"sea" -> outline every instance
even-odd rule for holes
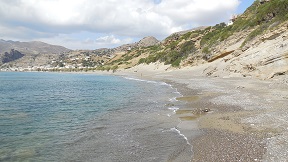
[[[188,161],[192,157],[191,146],[177,128],[179,120],[173,116],[178,105],[182,105],[175,99],[182,95],[170,85],[163,82],[150,81],[139,78],[105,75],[66,73],[26,72],[0,72],[0,162],[6,162],[29,161],[33,162],[44,161],[68,161],[119,162],[141,162]]]

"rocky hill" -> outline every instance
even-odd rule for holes
[[[205,27],[184,32],[180,32],[173,34],[160,43],[140,48],[135,48],[110,62],[105,66],[116,66],[127,69],[138,65],[139,64],[162,63],[169,65],[173,68],[191,67],[201,65],[202,69],[200,69],[203,75],[228,77],[231,76],[248,76],[264,78],[271,78],[280,75],[284,75],[288,73],[288,16],[288,1],[277,0],[263,1],[256,0],[243,14],[234,19],[234,23],[229,25],[221,23],[211,27]]]
[[[121,52],[123,52],[137,49],[143,47],[153,46],[159,43],[159,39],[158,41],[155,37],[151,36],[147,36],[149,37],[145,37],[139,41],[134,43],[121,45],[121,46],[114,48],[114,51]]]
[[[14,49],[23,53],[28,54],[37,54],[41,53],[42,54],[58,54],[67,51],[69,51],[70,50],[66,48],[61,46],[48,44],[43,42],[37,41],[28,42],[10,41],[11,40],[6,41],[2,39],[0,41],[0,53],[3,53],[8,52],[12,49]]]
[[[153,46],[159,43],[159,42],[155,37],[149,36],[150,37],[145,37],[142,39],[137,43],[137,47],[146,47]]]
[[[124,53],[131,50],[136,49],[143,47],[152,46],[160,42],[156,38],[149,36],[151,37],[146,37],[137,42],[130,44],[126,44],[115,48],[107,49],[109,48],[104,48],[93,50],[77,50],[73,51],[61,46],[51,45],[46,43],[34,41],[35,42],[26,42],[10,41],[0,40],[0,64],[1,68],[5,70],[14,69],[19,67],[27,69],[27,67],[35,67],[31,70],[40,69],[50,69],[56,67],[61,68],[67,68],[77,70],[89,67],[90,68],[94,68],[98,66],[101,66],[111,60],[111,58],[120,56]],[[19,55],[16,54],[21,54],[21,58]]]
[[[42,42],[37,41],[29,42],[24,42],[14,41],[8,40],[8,41],[0,39],[0,65],[3,64],[2,66],[7,67],[18,67],[39,66],[44,66],[49,64],[52,60],[55,60],[59,59],[59,56],[64,53],[70,51],[70,50],[64,47],[56,45],[52,45]]]

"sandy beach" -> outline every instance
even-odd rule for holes
[[[288,110],[286,109],[288,105],[288,79],[284,76],[270,80],[261,80],[256,78],[230,77],[207,77],[199,73],[201,67],[177,69],[170,70],[164,65],[159,66],[151,65],[143,67],[139,66],[126,70],[118,72],[115,75],[127,75],[150,80],[159,80],[164,81],[170,84],[180,92],[184,96],[177,99],[186,103],[175,113],[179,120],[177,127],[187,138],[188,142],[192,145],[193,157],[192,161],[286,161],[288,154]],[[194,132],[202,132],[196,136]]]

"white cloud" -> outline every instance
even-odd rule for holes
[[[36,40],[38,40],[52,44],[55,44],[59,45],[59,44],[71,49],[90,49],[107,48],[111,48],[119,46],[123,44],[133,43],[133,39],[128,37],[123,39],[117,38],[113,35],[102,36],[98,37],[95,36],[94,38],[89,37],[83,40],[81,39],[74,38],[69,35],[65,34],[59,34],[61,35],[51,38],[41,38]]]
[[[50,37],[54,39],[56,35],[78,33],[82,31],[104,34],[108,35],[106,41],[111,43],[119,41],[118,36],[127,37],[142,37],[151,35],[156,37],[162,39],[172,33],[177,31],[204,25],[213,25],[228,20],[230,16],[236,9],[239,4],[239,0],[149,0],[59,0],[0,0],[0,28],[6,29],[7,33],[2,33],[0,36],[5,37],[12,37],[11,32],[14,38],[18,34],[12,30],[18,30],[19,36],[28,38],[44,38],[46,39]],[[97,38],[93,40],[97,43]]]

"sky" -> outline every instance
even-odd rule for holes
[[[255,0],[0,0],[0,39],[19,41],[41,41],[52,44],[59,45],[72,49],[85,49],[112,48],[124,44],[136,42],[146,36],[153,36],[160,40],[162,40],[171,34],[178,31],[186,30],[201,26],[208,26],[223,22],[228,22],[230,17],[234,14],[239,14],[244,12],[246,8],[252,4]]]

